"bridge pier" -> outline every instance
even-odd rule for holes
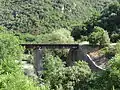
[[[68,48],[70,49],[68,55],[66,62],[67,66],[71,66],[74,65],[75,61],[81,60],[86,61],[91,68],[91,69],[95,68],[95,69],[99,68],[95,62],[91,59],[87,53],[90,52],[97,50],[99,50],[100,47],[98,45],[94,47],[91,47],[88,43],[87,45],[85,44],[83,45],[82,43],[81,45],[77,44],[21,44],[21,45],[26,47],[24,48],[30,49],[28,48],[33,48],[34,50],[34,55],[35,53],[34,58],[34,66],[36,74],[39,76],[41,75],[41,71],[43,70],[42,55],[42,49],[52,49],[50,48],[54,49],[56,48],[60,49],[65,48],[63,49],[68,49]]]
[[[38,48],[37,48],[35,49],[34,50],[34,64],[35,72],[39,77],[41,74],[41,72],[43,69],[42,56],[42,49]]]
[[[67,66],[71,66],[74,65],[74,62],[80,60],[84,60],[84,57],[85,55],[81,49],[79,48],[75,49],[77,48],[71,48],[69,51],[68,56],[66,62]]]

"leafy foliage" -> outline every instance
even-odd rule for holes
[[[42,43],[57,44],[71,44],[69,43],[73,44],[74,43],[74,39],[73,38],[70,34],[71,34],[70,31],[69,31],[65,29],[61,29],[57,30],[57,31],[58,32],[54,31],[48,34],[38,35],[37,35],[35,43]],[[61,58],[65,60],[68,53],[68,49],[58,49],[60,50],[56,49],[52,50],[54,49],[50,50],[50,54],[52,51],[52,53],[55,57],[57,55]]]
[[[75,24],[79,24],[82,21],[86,19],[90,16],[91,16],[92,12],[98,10],[96,11],[101,11],[106,5],[107,4],[117,0],[109,0],[111,1],[105,0],[67,0],[24,0],[0,0],[0,25],[2,25],[6,27],[10,30],[13,30],[26,33],[27,32],[34,34],[38,34],[50,32],[54,30],[54,29],[67,28],[67,30],[71,26]]]
[[[99,27],[95,27],[94,30],[90,35],[88,40],[90,44],[95,45],[97,44],[102,45],[108,45],[110,42],[110,40],[107,32],[103,29]]]
[[[28,78],[25,76],[24,76],[23,72],[18,71],[14,73],[2,74],[0,76],[0,90],[49,90],[49,87],[42,85],[44,86],[41,85],[40,87],[35,84],[37,83],[33,83],[35,82],[29,78]]]
[[[66,67],[65,65],[59,57],[56,57],[47,55],[44,59],[44,66],[45,70],[44,72],[43,79],[44,83],[40,84],[36,83],[31,79],[25,76],[24,75],[20,65],[21,64],[17,62],[21,59],[23,52],[23,48],[19,46],[20,42],[41,43],[74,43],[73,36],[75,40],[88,40],[91,44],[108,45],[110,41],[109,36],[112,42],[117,42],[120,38],[120,32],[119,28],[120,28],[119,22],[120,16],[120,3],[114,3],[107,6],[110,3],[114,1],[120,1],[118,0],[0,0],[0,25],[5,26],[0,28],[0,90],[58,90],[109,90],[120,89],[120,69],[119,71],[120,65],[120,47],[119,42],[114,49],[109,47],[103,49],[104,53],[112,56],[109,65],[105,71],[95,73],[91,73],[91,71],[86,63],[79,61],[74,64],[74,66]],[[60,57],[65,56],[63,55],[67,52],[63,51],[60,54],[56,49],[55,54],[59,54]],[[68,30],[71,30],[71,26],[73,30],[72,33]],[[94,15],[91,17],[92,13]],[[112,57],[116,54],[114,58]],[[32,34],[37,36],[30,35]],[[18,32],[23,32],[21,33]]]
[[[41,87],[36,86],[37,84],[38,83],[34,83],[33,80],[32,80],[25,76],[24,75],[23,70],[22,72],[20,64],[19,62],[18,64],[19,60],[21,60],[23,52],[23,48],[19,45],[20,43],[19,39],[12,34],[8,33],[1,29],[3,31],[0,34],[0,90],[49,90],[49,87],[48,87],[44,85],[40,86]]]
[[[93,14],[93,16],[88,19],[88,20],[81,25],[78,25],[74,27],[72,33],[73,31],[72,35],[75,39],[76,40],[82,38],[80,37],[84,37],[91,34],[94,30],[94,29],[96,26],[99,27],[103,28],[105,32],[106,31],[107,31],[109,35],[110,39],[112,42],[116,42],[119,41],[120,37],[120,29],[119,31],[120,25],[119,26],[120,21],[119,23],[120,16],[119,11],[120,13],[120,3],[118,2],[114,2],[116,3],[113,3],[109,5],[107,6],[109,7],[104,8],[104,9],[101,13],[95,12],[95,14]],[[79,27],[81,28],[78,28]]]
[[[120,54],[120,41],[116,44],[115,48],[116,54]]]
[[[89,77],[91,73],[91,72],[87,64],[84,62],[78,61],[80,62],[75,63],[75,66],[69,67],[65,67],[61,60],[58,57],[48,56],[45,59],[45,69],[46,69],[44,74],[45,76],[44,75],[45,82],[51,83],[50,84],[51,88],[57,90],[74,90],[83,89],[87,88],[87,82]]]
[[[120,29],[119,31],[120,25],[119,26],[120,21],[119,23],[120,15],[119,13],[120,9],[120,4],[118,3],[112,3],[114,4],[110,4],[108,8],[107,8],[102,12],[102,16],[100,17],[101,23],[100,21],[99,26],[103,27],[106,31],[107,30],[111,38],[111,41],[114,42],[118,41],[120,38],[120,34],[119,36],[120,32]]]
[[[38,35],[36,41],[38,43],[61,43],[59,44],[64,43],[65,44],[70,43],[74,43],[73,37],[69,34],[71,34],[70,31],[69,31],[65,29],[61,29],[57,30],[57,32],[55,31],[51,32],[53,33],[48,34]]]
[[[14,35],[19,38],[19,41],[20,39],[22,43],[33,43],[36,39],[34,38],[37,38],[33,35],[28,33],[16,33],[15,31]]]
[[[102,52],[100,53],[106,56],[104,57],[107,57],[109,59],[113,58],[116,54],[116,52],[117,52],[115,47],[117,46],[108,46],[106,47],[105,47],[100,50]]]
[[[85,41],[89,38],[84,39],[84,37],[88,37],[86,36],[87,34],[87,28],[86,30],[84,23],[83,25],[75,26],[74,25],[71,33],[71,36],[73,36],[75,41],[77,40],[81,40]]]
[[[104,71],[98,73],[94,75],[93,76],[92,80],[91,81],[91,85],[89,85],[93,88],[91,89],[104,90],[119,90],[120,86],[119,84],[120,82],[120,69],[119,71],[120,65],[120,56],[118,55],[116,55],[110,62],[108,68]]]

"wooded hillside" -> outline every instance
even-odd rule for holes
[[[10,30],[13,30],[26,33],[27,32],[34,34],[39,34],[43,33],[50,32],[56,29],[65,28],[70,29],[71,26],[81,23],[84,19],[85,20],[92,15],[92,13],[101,11],[102,9],[110,3],[117,0],[0,0],[0,25],[2,25],[6,27]]]

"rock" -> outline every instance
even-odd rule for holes
[[[35,70],[33,64],[27,63],[27,61],[23,61],[21,62],[22,64],[22,68],[24,72],[24,74],[35,79],[37,79],[37,75],[35,74]]]

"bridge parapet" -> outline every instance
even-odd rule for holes
[[[79,48],[79,44],[19,44],[26,47],[24,48],[31,48],[35,49],[37,48],[46,49],[44,48],[49,49],[56,49],[54,48],[63,49],[74,48],[78,49]]]

